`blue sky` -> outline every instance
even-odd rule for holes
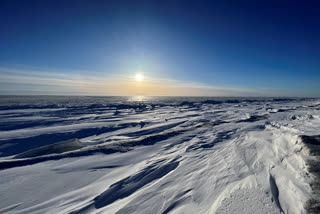
[[[315,0],[299,1],[230,1],[80,1],[1,1],[0,6],[0,86],[0,94],[119,95],[177,95],[218,96],[320,96],[320,74],[319,70],[320,50],[320,2]],[[138,71],[146,77],[143,83],[136,83],[133,78]]]

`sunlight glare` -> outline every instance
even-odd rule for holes
[[[143,75],[141,73],[137,73],[139,74],[136,74],[136,81],[140,82],[141,81],[143,80]]]

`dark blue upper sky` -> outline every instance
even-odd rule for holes
[[[127,76],[140,70],[145,75],[153,78],[195,82],[211,86],[254,89],[278,90],[291,96],[319,96],[320,26],[320,1],[316,0],[296,1],[292,0],[246,1],[239,0],[235,1],[136,1],[132,0],[124,1],[35,1],[1,0],[0,5],[0,67],[8,69],[47,71],[64,74],[91,75]]]

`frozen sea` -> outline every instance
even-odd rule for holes
[[[320,167],[320,100],[308,98],[246,98],[224,97],[95,97],[59,96],[0,96],[0,213],[115,213],[119,214],[184,213],[215,213],[219,214],[232,213],[240,214],[289,213],[319,213]]]

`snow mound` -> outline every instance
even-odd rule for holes
[[[308,213],[310,213],[315,214],[320,213],[320,135],[316,135],[310,136],[306,135],[302,135],[299,140],[303,145],[303,151],[309,155],[309,157],[307,161],[308,171],[312,174],[313,178],[311,184],[310,184],[312,188],[312,197],[306,202],[305,207]]]
[[[20,159],[21,158],[28,158],[42,156],[50,154],[58,154],[70,151],[77,150],[83,148],[83,144],[77,139],[73,139],[61,142],[60,142],[53,144],[44,146],[34,149],[29,150],[20,154],[16,155],[14,158]]]

